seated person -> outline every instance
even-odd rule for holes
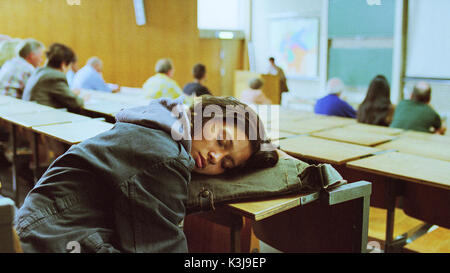
[[[194,82],[189,83],[184,86],[183,91],[186,95],[191,96],[211,95],[211,93],[208,89],[207,87],[202,84],[206,76],[206,67],[202,64],[198,63],[193,67],[193,71],[192,71],[194,79]]]
[[[85,89],[116,93],[120,90],[118,87],[114,88],[114,89],[104,81],[102,74],[103,66],[103,62],[97,57],[91,57],[87,62],[85,66],[76,72],[74,76],[72,85],[70,87],[75,90],[80,89]]]
[[[265,96],[261,89],[263,85],[263,81],[259,78],[255,78],[249,81],[249,85],[250,89],[249,89],[242,91],[240,99],[244,102],[250,104],[272,104],[271,100]]]
[[[402,100],[396,108],[390,127],[432,133],[445,134],[445,129],[442,125],[440,117],[434,109],[429,105],[431,98],[431,88],[429,84],[425,82],[419,82],[414,88],[410,100]]]
[[[6,61],[0,70],[0,94],[12,96],[16,98],[21,98],[27,81],[36,68],[42,63],[45,46],[43,44],[33,39],[27,39],[18,45],[18,56]]]
[[[382,126],[388,126],[391,122],[394,111],[394,107],[390,99],[390,88],[386,78],[381,75],[377,75],[372,81],[370,85],[365,98],[361,105],[359,106],[357,114],[357,118],[358,122],[363,123]]]
[[[171,59],[161,59],[156,63],[155,68],[156,74],[148,79],[144,84],[143,87],[147,99],[170,98],[175,99],[182,95],[183,93],[176,81],[172,79],[175,71]]]
[[[54,162],[27,196],[16,217],[15,226],[24,252],[68,252],[67,247],[70,242],[78,242],[81,252],[188,252],[187,244],[181,223],[185,217],[191,171],[209,176],[244,169],[260,169],[276,166],[278,155],[275,149],[267,149],[268,140],[265,135],[262,123],[255,112],[241,113],[247,106],[233,98],[202,96],[200,108],[192,105],[189,112],[181,106],[182,99],[164,99],[152,100],[149,105],[123,110],[117,114],[114,128],[72,147]],[[207,110],[209,106],[220,109],[212,118]],[[179,119],[170,113],[178,110]],[[175,127],[182,130],[171,130]]]
[[[25,87],[24,93],[22,99],[30,101],[35,101],[41,104],[56,108],[67,108],[72,111],[79,112],[84,104],[83,99],[79,97],[73,92],[69,88],[65,74],[76,58],[75,54],[71,49],[64,45],[56,43],[51,45],[48,51],[46,52],[48,60],[46,66],[39,68],[32,74]]]
[[[327,86],[327,91],[328,95],[318,100],[314,108],[314,111],[316,114],[320,114],[332,116],[336,116],[354,118],[356,117],[356,112],[353,107],[343,100],[340,97],[344,89],[344,85],[340,79],[336,78],[329,79]]]

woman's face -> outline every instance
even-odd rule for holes
[[[191,155],[195,161],[195,167],[193,171],[199,173],[207,175],[218,175],[228,170],[243,164],[248,160],[252,153],[250,142],[242,130],[238,129],[234,125],[228,126],[221,121],[213,119],[204,124],[201,140],[193,140],[192,143]]]

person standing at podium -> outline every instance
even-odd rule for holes
[[[287,84],[286,76],[285,75],[283,69],[276,65],[274,57],[270,57],[269,60],[270,65],[268,70],[268,74],[275,75],[279,76],[280,82],[280,92],[288,92],[289,90]]]

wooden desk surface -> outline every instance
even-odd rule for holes
[[[7,115],[20,114],[31,113],[50,110],[54,110],[55,108],[50,107],[36,103],[27,101],[18,100],[13,103],[0,105],[0,116]]]
[[[249,218],[253,220],[258,221],[271,216],[287,210],[291,208],[307,204],[318,199],[320,194],[317,192],[312,193],[305,193],[275,198],[271,198],[266,200],[258,201],[253,201],[227,204],[227,209],[238,214]]]
[[[445,135],[441,135],[428,133],[412,131],[407,131],[399,135],[399,137],[406,137],[416,139],[429,141],[446,143],[450,144],[450,136]]]
[[[310,112],[302,111],[298,111],[281,107],[278,105],[255,105],[251,104],[253,105],[249,105],[259,116],[265,126],[268,127],[272,124],[280,124],[280,122],[290,122],[302,119],[312,118],[316,116],[314,113]]]
[[[64,110],[52,109],[54,110],[50,110],[33,113],[22,114],[6,115],[2,116],[3,119],[21,126],[31,128],[29,127],[48,125],[64,123],[83,121],[87,121],[92,118],[68,112]]]
[[[301,136],[279,140],[281,150],[295,157],[305,158],[325,163],[336,164],[340,165],[352,160],[358,159],[364,156],[372,154],[381,150],[376,148],[368,147],[352,144],[334,141],[308,136]]]
[[[13,103],[18,101],[22,101],[21,100],[13,97],[4,95],[0,95],[0,104],[6,104]]]
[[[284,138],[289,137],[295,136],[295,134],[287,133],[288,132],[277,131],[279,132],[268,130],[267,133],[268,137],[272,140],[276,140]]]
[[[130,95],[132,94],[126,92],[124,93],[112,93],[93,90],[88,90],[82,89],[80,95],[82,96],[87,95],[91,96],[87,102],[96,103],[114,103],[112,102],[121,103],[127,105],[131,105],[142,104],[143,98],[141,95]],[[143,103],[149,103],[149,100],[147,100],[147,101]]]
[[[111,116],[115,116],[120,110],[127,108],[127,106],[123,104],[117,103],[107,103],[103,104],[93,103],[86,103],[83,107],[83,109],[93,112]]]
[[[417,155],[425,157],[443,160],[450,161],[450,146],[448,143],[429,141],[417,139],[406,137],[402,137],[386,143],[377,146],[377,148],[384,149],[394,149],[399,151],[399,152]]]
[[[343,127],[346,129],[357,131],[362,131],[362,132],[379,134],[388,135],[398,135],[405,131],[402,129],[385,127],[383,126],[379,126],[366,124],[360,123],[355,123],[357,124],[353,124]]]
[[[420,156],[397,152],[390,152],[381,154],[346,163],[347,167],[355,169],[365,171],[390,177],[409,181],[449,190],[450,188],[450,162]]]
[[[32,127],[33,131],[49,136],[63,142],[71,145],[79,143],[85,140],[111,129],[115,125],[113,124],[102,121],[92,119],[88,121],[83,121],[72,123],[68,123],[52,125],[44,126]]]
[[[300,134],[305,134],[333,128],[340,127],[351,124],[357,122],[353,119],[349,119],[334,117],[318,116],[312,118],[302,119],[296,121],[284,120],[280,120],[279,129],[280,131],[284,131],[289,133]]]
[[[310,135],[317,137],[328,139],[355,144],[367,146],[374,146],[391,140],[395,138],[394,136],[387,135],[368,132],[356,130],[350,131],[345,127],[341,128],[336,128],[313,133]]]

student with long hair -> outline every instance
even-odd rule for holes
[[[390,97],[390,89],[389,84],[386,78],[382,75],[377,75],[371,82],[369,87],[365,98],[359,107],[357,113],[357,118],[358,122],[375,125],[385,126],[389,126],[391,122],[394,111],[394,107],[391,102]]]

